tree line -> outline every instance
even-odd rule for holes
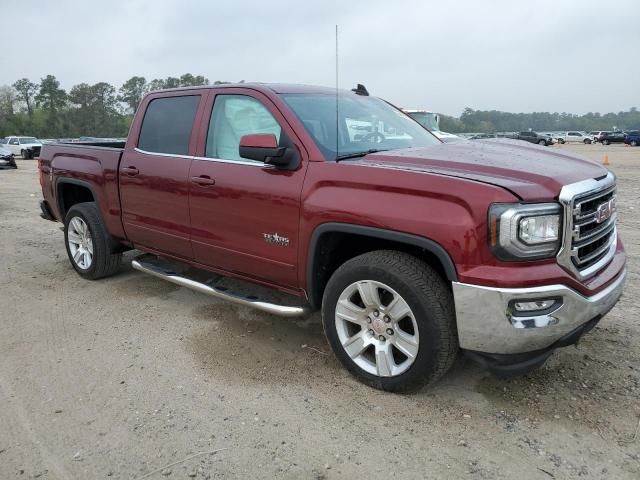
[[[81,83],[73,86],[68,92],[61,88],[56,76],[48,75],[35,83],[26,78],[19,79],[10,86],[0,86],[0,137],[11,135],[30,135],[42,138],[61,138],[85,136],[104,137],[121,137],[126,136],[135,109],[145,93],[156,90],[175,87],[209,85],[209,80],[203,76],[186,73],[179,77],[170,77],[148,81],[142,76],[133,76],[118,88],[104,81],[93,84]],[[625,112],[600,114],[591,112],[584,115],[545,112],[519,113],[465,109],[459,118],[440,114],[440,129],[452,133],[471,132],[506,132],[532,130],[536,131],[591,130],[611,130],[615,127],[623,130],[640,129],[640,112],[634,107]],[[214,84],[229,83],[215,80]]]
[[[209,80],[203,76],[187,73],[179,77],[169,77],[162,79],[154,79],[148,82],[143,76],[134,76],[117,88],[106,82],[99,82],[93,85],[82,83],[75,85],[68,91],[61,88],[60,83],[54,75],[48,75],[36,83],[26,78],[19,79],[10,86],[0,86],[0,137],[11,135],[29,135],[44,138],[70,138],[82,136],[107,137],[121,137],[126,136],[135,109],[145,93],[160,89],[192,86],[209,85]],[[229,83],[217,80],[214,84]]]
[[[531,113],[512,113],[493,110],[492,111],[474,110],[470,108],[466,108],[459,118],[444,115],[440,115],[440,130],[453,133],[474,132],[486,133],[526,131],[530,129],[534,131],[561,131],[576,130],[581,131],[610,130],[616,128],[620,130],[640,130],[640,113],[635,106],[626,111],[602,114],[590,112],[583,115],[579,115],[568,113],[535,112]]]

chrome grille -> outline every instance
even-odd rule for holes
[[[578,278],[583,279],[595,273],[609,262],[615,253],[616,247],[616,188],[614,175],[610,173],[605,177],[598,180],[594,179],[581,182],[564,187],[560,195],[560,200],[565,209],[565,234],[562,248],[558,255],[559,263],[574,273]]]

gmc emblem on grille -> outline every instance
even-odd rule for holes
[[[599,205],[596,211],[595,216],[595,221],[599,224],[609,219],[616,210],[616,206],[615,197],[608,201]]]

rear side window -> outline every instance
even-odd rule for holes
[[[185,155],[189,154],[189,142],[197,108],[200,100],[200,95],[159,98],[152,100],[146,110],[142,125],[138,143],[140,149],[150,152]]]

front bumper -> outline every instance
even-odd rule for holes
[[[589,297],[583,296],[574,290],[563,285],[555,285],[527,288],[495,288],[454,282],[453,286],[459,341],[462,349],[493,354],[517,354],[543,350],[552,345],[590,321],[601,318],[612,308],[621,296],[627,270],[623,270],[613,282],[599,292]],[[556,304],[550,309],[525,316],[521,313],[516,313],[513,307],[514,302],[533,301],[543,299],[557,299]]]

